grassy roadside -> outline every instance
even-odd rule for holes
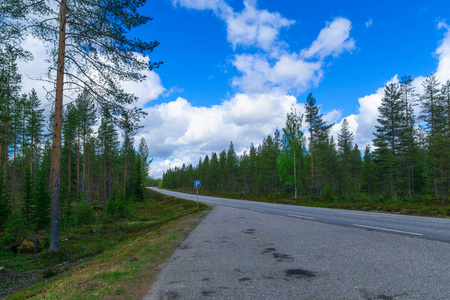
[[[45,250],[35,255],[17,254],[6,252],[0,252],[0,265],[7,269],[0,274],[0,298],[15,299],[33,298],[38,299],[133,299],[142,298],[159,272],[158,266],[163,263],[210,209],[205,205],[200,205],[200,213],[196,209],[196,203],[162,195],[148,190],[144,202],[133,204],[130,208],[130,217],[112,222],[79,227],[62,235],[62,249],[56,254],[50,254]]]
[[[371,198],[339,201],[339,200],[326,201],[312,198],[301,198],[297,199],[277,196],[272,197],[264,196],[246,195],[238,193],[229,193],[217,191],[213,191],[204,189],[199,189],[199,195],[256,201],[270,203],[304,206],[329,208],[388,213],[419,216],[446,218],[450,218],[450,203],[444,204],[440,204],[440,199],[435,199],[428,197],[418,198],[407,200],[397,199],[381,200],[383,199],[373,200],[369,199]],[[181,188],[174,191],[192,194],[196,194],[196,190],[192,188]]]

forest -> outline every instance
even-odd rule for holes
[[[61,223],[64,228],[90,221],[92,208],[101,209],[107,205],[123,205],[130,201],[135,202],[143,199],[144,180],[148,177],[149,165],[149,151],[145,140],[141,139],[138,149],[133,148],[136,128],[127,118],[118,125],[110,114],[97,108],[88,93],[80,93],[75,100],[67,105],[63,117],[62,130],[63,134],[61,180]],[[16,72],[15,64],[10,64],[9,75],[3,68],[0,79],[1,92],[0,97],[0,191],[2,195],[0,201],[0,230],[13,231],[25,228],[36,230],[47,229],[50,221],[50,203],[49,184],[52,124],[53,114],[47,117],[35,90],[21,94],[20,77]]]
[[[161,62],[152,62],[145,58],[158,45],[157,41],[150,42],[126,37],[129,31],[150,21],[150,17],[140,15],[137,11],[146,1],[119,3],[112,1],[64,1],[56,2],[27,0],[9,1],[1,0],[0,6],[0,246],[6,245],[26,234],[48,233],[46,245],[52,253],[60,250],[60,231],[95,222],[99,211],[104,212],[103,221],[125,216],[128,204],[142,201],[144,196],[144,182],[147,178],[150,164],[148,147],[145,140],[141,139],[137,150],[134,146],[140,119],[145,117],[145,112],[133,105],[137,98],[123,90],[121,82],[146,80],[142,72],[158,67]],[[52,88],[46,90],[48,99],[40,99],[36,90],[23,90],[21,82],[24,75],[18,72],[17,62],[33,60],[31,53],[22,47],[24,40],[29,37],[36,38],[47,46],[49,66],[46,77],[34,79],[49,83]],[[45,110],[42,100],[50,103]]]
[[[237,156],[232,141],[228,149],[200,158],[196,167],[190,164],[170,169],[163,174],[161,187],[173,189],[193,187],[193,180],[201,180],[202,189],[231,194],[277,197],[314,198],[320,201],[355,201],[362,200],[372,202],[395,201],[413,199],[420,202],[425,199],[433,199],[438,203],[445,204],[449,197],[450,171],[450,80],[440,84],[433,73],[422,82],[424,94],[417,94],[412,84],[413,80],[410,76],[405,76],[397,83],[390,83],[385,87],[371,146],[360,149],[354,141],[354,135],[350,129],[348,121],[344,119],[336,140],[330,133],[331,125],[325,122],[319,106],[311,93],[307,96],[304,114],[299,114],[293,107],[287,115],[284,128],[269,135],[258,145],[251,144],[249,150]],[[304,123],[307,130],[302,130]]]

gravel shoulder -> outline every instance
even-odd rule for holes
[[[387,233],[338,226],[239,209],[220,206],[216,206],[176,251],[165,265],[157,280],[150,289],[144,299],[198,299],[210,297],[216,299],[422,299],[448,299],[450,295],[450,270],[448,266],[450,259],[450,244]]]

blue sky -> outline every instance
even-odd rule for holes
[[[324,76],[318,85],[302,92],[292,92],[301,101],[311,90],[322,105],[324,110],[343,109],[345,114],[355,113],[358,107],[356,99],[362,95],[372,92],[396,74],[407,74],[414,77],[432,72],[436,67],[438,61],[432,55],[444,33],[436,28],[437,22],[445,20],[445,12],[450,13],[450,4],[446,1],[433,1],[432,6],[423,1],[260,1],[256,5],[257,9],[278,12],[282,17],[296,22],[288,27],[280,30],[279,39],[287,43],[287,49],[294,52],[308,47],[325,25],[337,17],[347,18],[351,23],[350,35],[355,41],[355,48],[336,57],[330,57],[325,60]],[[195,1],[180,1],[175,3],[165,0],[152,0],[146,6],[144,11],[155,19],[147,25],[133,33],[140,37],[159,40],[161,44],[150,58],[157,60],[164,60],[165,64],[157,72],[163,80],[164,86],[177,88],[183,90],[171,95],[187,98],[194,105],[212,106],[240,90],[230,84],[231,78],[240,75],[230,62],[237,53],[258,53],[258,47],[238,45],[234,51],[232,44],[227,41],[227,25],[211,10],[202,10],[187,8],[182,4]],[[235,0],[226,2],[237,12],[242,11],[244,2]],[[341,102],[341,107],[334,106],[337,101]]]
[[[125,89],[136,93],[140,100],[136,105],[141,106],[149,113],[135,140],[145,137],[154,160],[151,166],[151,176],[160,177],[167,168],[187,163],[197,164],[199,157],[226,149],[232,140],[238,153],[249,148],[251,143],[259,144],[264,137],[283,126],[286,114],[293,104],[301,113],[307,93],[312,92],[321,108],[327,121],[335,123],[333,134],[337,132],[343,118],[347,118],[361,149],[371,141],[384,85],[404,75],[411,75],[419,92],[421,81],[430,73],[436,73],[441,82],[450,79],[450,1],[360,1],[212,0],[149,0],[141,12],[155,20],[129,34],[145,40],[157,40],[161,43],[150,56],[151,61],[165,61],[160,68],[148,73],[148,80],[143,83],[122,83]],[[36,57],[44,57],[45,50],[39,48],[36,41],[30,38],[25,45],[34,51]],[[36,60],[20,67],[31,74],[44,63]],[[43,86],[24,79],[24,88]]]

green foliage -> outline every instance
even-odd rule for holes
[[[4,228],[11,213],[12,209],[10,203],[9,204],[10,199],[9,195],[2,181],[0,179],[0,233]]]
[[[42,170],[38,173],[33,195],[33,204],[32,217],[36,230],[47,229],[49,225],[50,221],[49,214],[50,216],[50,197],[48,189],[48,182],[44,172]]]
[[[92,224],[96,222],[96,215],[93,210],[91,205],[85,202],[82,202],[79,207],[79,209],[77,217],[78,225],[88,225]]]
[[[8,237],[14,238],[16,239],[28,233],[27,226],[23,219],[22,214],[19,209],[15,208],[14,208],[11,214],[10,214],[6,223],[5,232]]]
[[[109,220],[111,220],[125,218],[129,215],[130,211],[130,209],[128,205],[126,205],[125,200],[125,196],[121,192],[118,197],[114,196],[107,202],[105,211]]]

